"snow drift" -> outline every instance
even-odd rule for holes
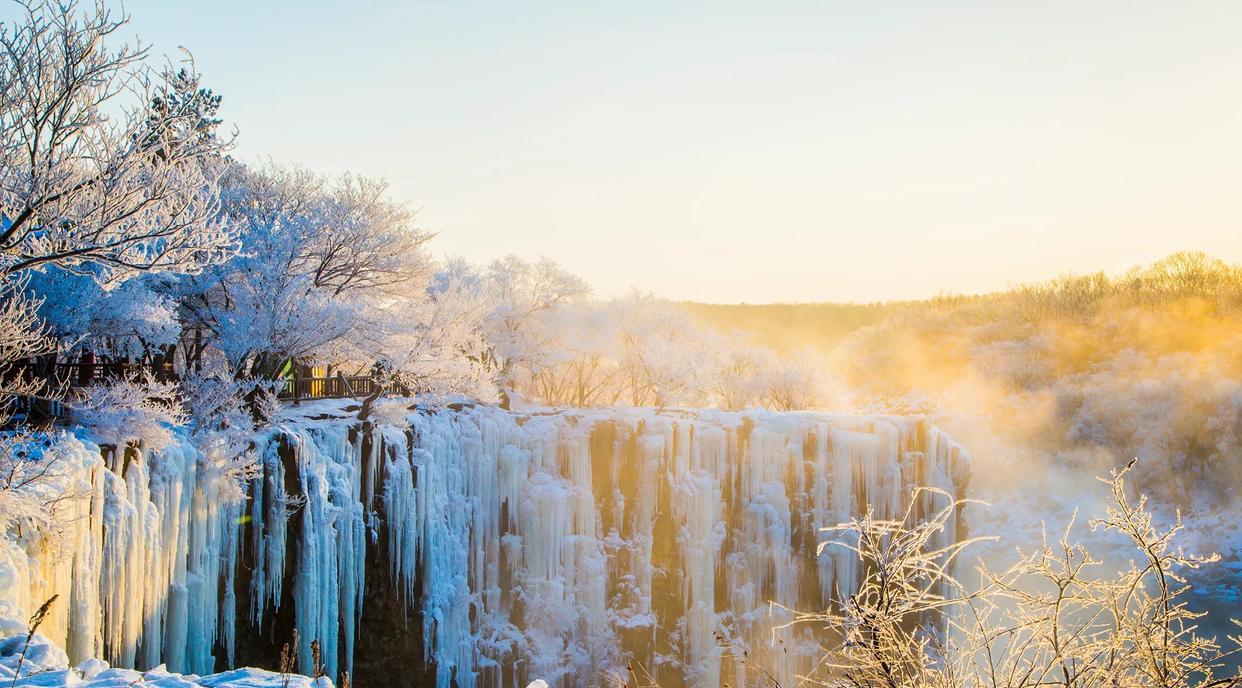
[[[423,680],[440,686],[521,685],[538,678],[559,685],[595,685],[633,660],[665,685],[745,685],[738,658],[742,649],[786,682],[817,655],[811,628],[785,627],[791,609],[817,609],[853,591],[860,572],[850,553],[817,550],[820,531],[870,506],[881,516],[899,513],[912,487],[924,485],[960,494],[968,477],[969,458],[948,436],[919,419],[792,413],[626,409],[507,412],[491,407],[413,408],[403,422],[364,426],[320,403],[254,439],[264,468],[245,500],[229,502],[201,472],[195,451],[180,443],[155,454],[128,451],[101,458],[98,447],[73,439],[73,481],[85,492],[61,557],[12,537],[0,552],[0,616],[21,618],[54,592],[62,596],[41,631],[65,649],[71,662],[102,656],[113,665],[206,674],[254,657],[254,645],[279,648],[296,626],[299,667],[311,667],[311,642],[319,642],[328,677],[349,670],[363,687],[366,668],[424,665]],[[360,650],[365,639],[416,636],[422,658]],[[928,494],[919,513],[942,507],[948,498]],[[375,605],[389,606],[384,627],[377,626]],[[393,672],[387,685],[415,685]]]
[[[325,677],[315,679],[293,674],[283,674],[257,669],[239,669],[206,676],[185,675],[170,673],[162,666],[143,671],[113,667],[99,659],[87,659],[72,668],[64,651],[44,636],[37,634],[28,639],[26,633],[0,638],[0,682],[15,688],[29,687],[52,688],[327,688],[333,688],[332,682]]]

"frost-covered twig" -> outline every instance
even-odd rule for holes
[[[33,638],[39,627],[45,619],[52,605],[59,596],[54,594],[42,604],[30,618],[29,623],[29,630],[17,662],[13,682],[15,687],[17,682],[21,675],[21,670],[25,660],[28,649]]]
[[[1218,557],[1189,555],[1173,546],[1181,522],[1164,529],[1155,526],[1145,498],[1129,499],[1124,480],[1133,463],[1107,478],[1112,502],[1104,517],[1092,521],[1092,526],[1125,534],[1140,555],[1140,562],[1113,574],[1071,537],[1072,521],[1058,541],[1048,542],[1000,572],[979,564],[979,584],[967,588],[955,577],[952,563],[973,540],[939,546],[936,536],[956,511],[953,504],[922,522],[912,522],[910,509],[902,519],[877,520],[870,513],[832,530],[840,535],[825,545],[845,548],[857,556],[865,574],[860,589],[837,609],[800,614],[794,623],[815,623],[841,639],[807,680],[824,685],[883,686],[890,688],[1037,688],[1053,685],[1082,688],[1215,688],[1242,684],[1242,671],[1218,678],[1217,674],[1239,650],[1225,649],[1213,638],[1199,635],[1198,622],[1206,614],[1191,609],[1182,598],[1189,589],[1181,572],[1216,561]]]

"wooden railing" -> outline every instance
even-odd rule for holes
[[[72,417],[72,406],[61,399],[43,397],[21,396],[15,396],[8,399],[9,405],[5,410],[9,417],[20,419],[28,423],[38,426],[49,423],[61,423],[68,422]]]
[[[45,387],[63,390],[86,387],[90,385],[128,376],[149,375],[160,381],[174,381],[178,378],[170,366],[153,366],[145,363],[116,362],[112,363],[57,363],[49,365],[18,363],[9,365],[3,375],[10,379],[15,378],[28,381],[43,380]]]
[[[385,394],[393,391],[387,386],[383,385],[376,378],[368,376],[348,376],[338,375],[330,377],[299,378],[288,380],[278,394],[279,399],[296,401],[316,399],[351,398],[363,399],[376,393]]]
[[[64,422],[72,416],[72,399],[79,397],[85,387],[127,376],[150,375],[159,381],[176,381],[178,377],[171,367],[153,367],[149,364],[124,362],[120,363],[57,363],[49,365],[19,364],[10,366],[0,374],[10,380],[43,380],[44,384],[38,396],[12,398],[8,411],[32,422]],[[338,375],[325,377],[287,378],[277,393],[279,399],[296,403],[303,400],[351,398],[361,400],[374,395],[409,392],[383,383],[375,377],[359,375],[350,376]]]
[[[58,363],[54,365],[53,378],[60,384],[71,387],[83,387],[98,382],[129,376],[149,374],[155,379],[161,381],[174,381],[178,378],[171,366],[155,366],[143,363],[123,362],[125,363]]]

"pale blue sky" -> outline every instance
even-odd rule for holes
[[[241,129],[240,156],[299,163],[322,172],[354,171],[388,178],[396,196],[418,207],[421,225],[438,233],[433,250],[482,260],[505,253],[549,256],[590,280],[605,296],[634,287],[676,298],[729,302],[890,299],[986,290],[1069,271],[1116,270],[1181,249],[1197,249],[1242,262],[1242,2],[910,2],[333,3],[309,1],[187,2],[144,0],[125,3],[137,33],[163,53],[191,47],[207,82],[225,96],[224,116]]]

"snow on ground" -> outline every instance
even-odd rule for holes
[[[27,634],[12,635],[0,640],[0,683],[14,687],[69,688],[120,688],[124,687],[193,688],[332,688],[332,682],[326,677],[315,679],[299,675],[286,675],[261,669],[243,668],[205,676],[175,674],[158,667],[145,672],[112,667],[100,659],[88,659],[71,668],[65,651],[37,632],[27,645]]]

